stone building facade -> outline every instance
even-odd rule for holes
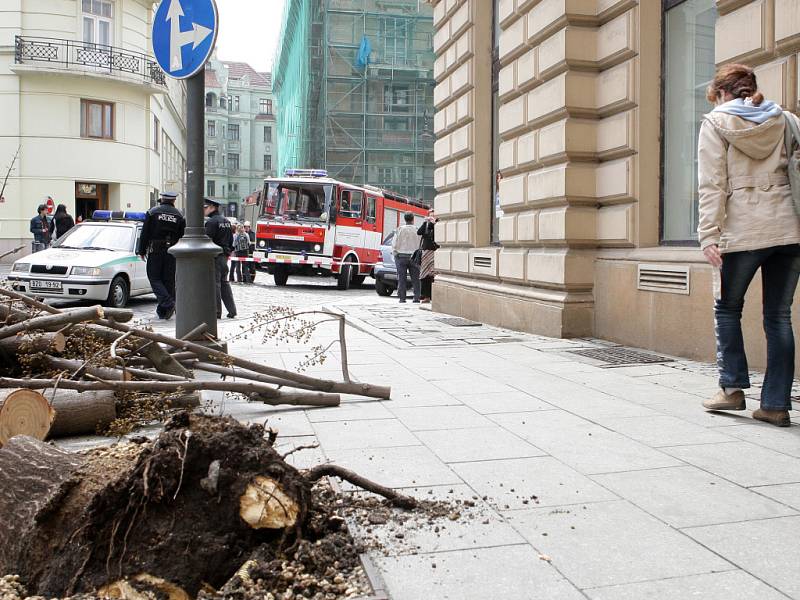
[[[64,203],[72,216],[87,218],[97,209],[143,211],[157,200],[159,192],[169,190],[181,193],[179,204],[183,203],[186,144],[185,115],[185,82],[167,78],[153,60],[150,36],[155,5],[148,0],[51,0],[35,3],[18,0],[4,0],[0,5],[0,188],[8,175],[4,191],[0,192],[0,253],[23,244],[27,253],[32,237],[28,225],[38,206],[50,196],[56,205]],[[21,256],[15,253],[3,260],[12,261]]]
[[[265,177],[274,176],[276,172],[277,145],[276,116],[271,73],[258,72],[247,63],[219,60],[215,54],[206,65],[205,74],[206,105],[205,176],[205,196],[219,200],[227,205],[228,216],[238,216],[243,200],[255,191],[261,190]]]
[[[697,246],[696,138],[702,115],[709,110],[704,91],[717,66],[734,60],[755,66],[765,95],[793,111],[798,109],[798,53],[800,49],[800,1],[789,0],[434,0],[435,98],[437,240],[435,310],[521,330],[562,337],[596,336],[622,343],[693,358],[714,359],[712,275]],[[765,363],[760,331],[760,283],[755,282],[745,314],[745,328],[754,367]]]

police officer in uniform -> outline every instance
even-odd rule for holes
[[[168,249],[177,243],[184,235],[186,223],[182,214],[174,205],[177,193],[166,192],[161,194],[159,206],[150,209],[147,213],[142,230],[137,254],[147,261],[147,275],[158,302],[156,312],[160,319],[170,319],[175,311],[175,278],[176,264],[175,257],[168,253]]]
[[[215,272],[217,319],[222,317],[222,302],[227,310],[227,317],[234,318],[237,313],[231,287],[228,281],[228,258],[233,250],[233,234],[231,222],[219,213],[220,202],[206,198],[204,202],[204,213],[207,218],[205,226],[205,233],[211,239],[213,243],[220,247],[221,253],[214,258]]]

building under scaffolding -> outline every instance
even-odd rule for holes
[[[278,100],[278,165],[281,173],[287,168],[326,168],[332,177],[353,183],[377,185],[411,197],[433,201],[433,27],[431,6],[421,0],[287,0],[280,41],[274,67],[274,87]]]

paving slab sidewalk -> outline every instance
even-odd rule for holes
[[[208,411],[278,428],[282,449],[319,442],[320,448],[291,454],[290,460],[300,468],[330,460],[365,476],[423,498],[473,498],[469,516],[435,532],[423,521],[400,540],[377,525],[371,533],[382,538],[386,548],[372,556],[390,596],[396,600],[483,599],[547,600],[732,599],[800,599],[800,563],[797,559],[800,521],[800,410],[791,411],[795,426],[782,430],[753,421],[749,412],[757,406],[758,387],[748,393],[748,412],[706,414],[699,403],[716,384],[713,366],[681,360],[606,368],[573,352],[616,346],[600,340],[557,340],[484,326],[459,327],[440,320],[442,316],[363,291],[347,296],[303,284],[296,289],[235,288],[241,318],[219,322],[222,336],[236,334],[252,314],[272,302],[286,302],[298,308],[326,306],[346,314],[353,325],[347,332],[351,373],[356,380],[393,386],[391,401],[346,397],[338,409],[308,409],[250,404],[213,393]],[[297,344],[278,346],[251,334],[229,343],[232,353],[290,368],[302,361],[308,348]],[[339,354],[335,350],[324,365],[308,369],[310,374],[337,379]],[[336,324],[321,325],[310,343],[328,343],[337,336]],[[64,441],[73,448],[96,443],[96,439]]]
[[[601,340],[555,340],[484,326],[458,327],[436,320],[443,316],[385,299],[365,301],[361,298],[327,306],[347,315],[356,327],[347,330],[352,373],[358,380],[393,386],[392,400],[345,399],[341,409],[274,411],[273,424],[280,430],[287,413],[297,413],[303,427],[291,422],[286,431],[300,442],[320,441],[319,456],[411,494],[474,497],[481,518],[468,519],[447,531],[413,530],[393,545],[394,536],[372,528],[387,546],[373,557],[391,597],[397,599],[514,599],[737,598],[800,598],[800,567],[796,550],[800,535],[800,425],[784,431],[752,421],[749,411],[757,406],[757,388],[750,393],[747,413],[705,413],[699,402],[717,384],[710,366],[678,359],[661,364],[603,368],[570,352],[576,349],[609,347]],[[256,357],[265,349],[243,340],[230,349]],[[271,409],[258,410],[269,422]],[[791,417],[800,424],[800,412],[794,410]],[[320,339],[336,332],[322,329]]]

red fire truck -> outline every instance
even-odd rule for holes
[[[261,195],[260,212],[256,230],[256,248],[253,259],[265,266],[278,286],[285,286],[291,274],[332,276],[336,278],[338,288],[343,290],[362,283],[381,259],[380,247],[383,240],[401,224],[403,212],[413,212],[417,223],[421,223],[428,211],[427,205],[376,187],[352,185],[330,178],[325,170],[288,169],[284,178],[267,178]]]

